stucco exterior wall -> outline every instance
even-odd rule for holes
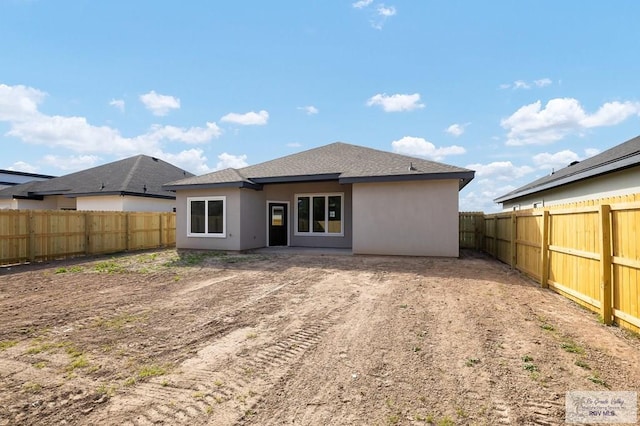
[[[240,213],[241,221],[241,250],[245,250],[262,247],[266,247],[266,226],[267,222],[266,215],[266,203],[264,191],[257,191],[249,189],[240,189],[241,207]]]
[[[265,203],[263,207],[262,220],[266,225],[266,200],[273,201],[289,201],[289,241],[291,246],[306,247],[316,247],[323,248],[327,247],[336,248],[352,248],[352,213],[351,206],[352,188],[350,184],[340,184],[336,181],[329,181],[327,182],[313,182],[286,184],[279,184],[265,185],[263,191],[265,194]],[[338,236],[323,235],[305,236],[295,235],[295,218],[296,212],[295,199],[295,195],[306,193],[343,193],[344,197],[343,204],[344,208],[343,215],[343,236]]]
[[[458,180],[430,180],[429,181],[374,183],[361,183],[353,184],[353,254],[378,254],[459,257],[459,247]]]
[[[240,227],[241,217],[240,213],[241,195],[241,189],[237,188],[222,188],[218,189],[186,190],[177,191],[176,232],[176,244],[178,248],[189,249],[225,250],[236,251],[242,250],[241,245],[241,231]],[[226,196],[226,234],[224,238],[216,237],[189,237],[187,234],[187,197],[208,197],[211,196]]]
[[[173,210],[176,206],[176,200],[146,197],[124,196],[123,199],[123,207],[124,211],[141,212],[173,212]]]
[[[124,211],[124,197],[117,195],[105,195],[103,196],[96,196],[80,197],[76,199],[76,209],[82,211]]]
[[[526,209],[533,208],[535,203],[541,203],[540,207],[604,198],[621,195],[640,193],[640,166],[633,168],[605,175],[592,178],[561,187],[516,199],[503,203],[503,210],[508,211],[520,209]]]

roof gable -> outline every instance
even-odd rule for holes
[[[640,135],[623,143],[615,146],[601,153],[575,164],[570,165],[551,174],[538,179],[495,199],[495,202],[500,203],[524,196],[533,194],[561,186],[613,172],[640,165]]]
[[[33,198],[51,195],[80,196],[121,194],[165,198],[174,198],[175,194],[162,188],[163,183],[194,175],[171,164],[156,158],[144,155],[139,155],[44,181],[31,182],[0,190],[0,196],[4,198],[19,197]]]
[[[461,179],[461,188],[473,178],[474,172],[470,170],[441,163],[344,143],[338,142],[239,169],[228,169],[167,184],[164,188],[183,189],[196,185],[213,186],[246,186],[258,184],[282,182],[295,182],[315,180],[338,180],[342,183],[348,183],[368,181],[413,180],[445,178],[454,179]]]

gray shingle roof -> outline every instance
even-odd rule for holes
[[[90,195],[111,195],[115,194],[132,195],[162,198],[175,198],[175,194],[161,187],[164,183],[195,175],[159,159],[144,155],[139,155],[45,181],[29,182],[0,190],[0,198],[37,198],[47,195],[85,196]]]
[[[572,183],[604,174],[613,172],[640,165],[640,136],[638,136],[603,152],[580,162],[576,164],[570,165],[551,174],[538,179],[519,188],[495,199],[495,203],[500,203],[553,188]]]
[[[342,183],[432,179],[460,179],[460,189],[473,179],[474,171],[441,163],[339,142],[331,144],[239,169],[228,169],[170,183],[164,186],[173,190],[191,188],[195,186],[217,187],[224,186],[259,187],[259,184],[281,182],[295,182],[317,180],[338,180]]]

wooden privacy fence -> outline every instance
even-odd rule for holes
[[[600,314],[604,323],[609,324],[615,322],[626,328],[640,332],[640,195],[554,207],[485,215],[483,219],[482,246],[485,252],[538,280],[543,287],[547,287]]]
[[[113,253],[128,250],[147,249],[175,245],[175,213],[145,212],[79,211],[45,210],[0,210],[0,264],[13,264],[63,258],[72,256]]]

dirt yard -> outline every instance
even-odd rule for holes
[[[566,390],[640,390],[640,338],[617,328],[602,326],[594,315],[481,254],[466,253],[459,259],[314,255],[207,254],[168,250],[0,269],[0,425],[87,424],[279,425],[284,424],[319,425],[438,425],[469,424],[490,425],[563,424]]]

